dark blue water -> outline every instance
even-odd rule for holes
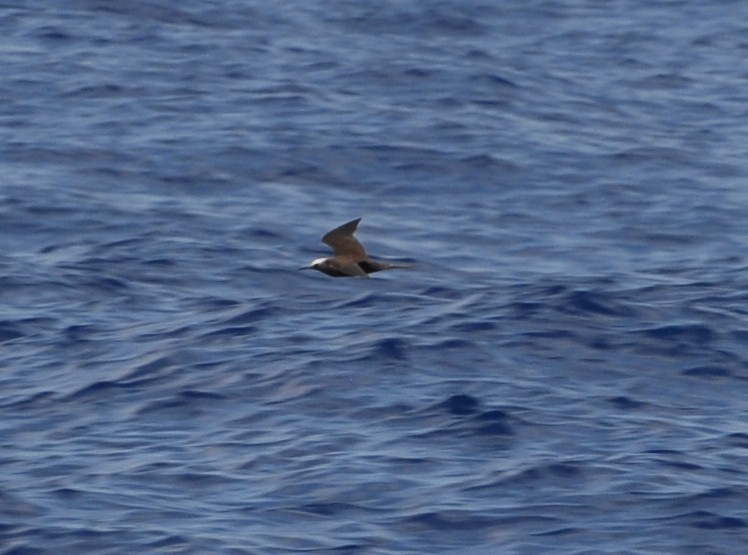
[[[77,554],[487,554],[745,554],[748,550],[748,4],[741,2],[443,1],[427,2],[79,1],[65,3],[9,0],[0,8],[0,163],[0,552],[4,555]],[[362,216],[358,235],[374,256],[413,263],[413,268],[346,280],[295,269],[328,252],[319,239],[329,228]]]

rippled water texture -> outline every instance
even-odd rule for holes
[[[539,554],[746,554],[748,550],[748,261],[747,124],[748,4],[729,2],[438,1],[358,2],[131,1],[11,2],[0,10],[2,80],[0,86],[0,553],[4,555],[75,554]],[[337,279],[296,269],[329,251],[319,238],[330,228],[362,216],[358,235],[373,256],[414,266],[361,279]]]

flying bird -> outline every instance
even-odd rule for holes
[[[408,265],[377,261],[370,258],[367,254],[362,244],[353,236],[362,218],[358,218],[342,225],[328,232],[322,237],[322,241],[332,248],[334,256],[326,258],[318,258],[300,270],[313,269],[334,277],[368,277],[368,274],[389,269],[410,267]]]

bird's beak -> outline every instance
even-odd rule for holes
[[[300,271],[312,269],[312,267],[310,266],[305,266],[297,269],[297,271]]]

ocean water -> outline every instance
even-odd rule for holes
[[[0,554],[150,554],[744,554],[748,552],[748,6],[744,2],[531,0],[527,1],[318,1],[160,0],[51,2],[7,0],[0,10],[0,134]],[[360,216],[359,237],[372,255],[413,265],[366,279],[340,279],[295,270],[329,251],[319,240],[326,231]]]

